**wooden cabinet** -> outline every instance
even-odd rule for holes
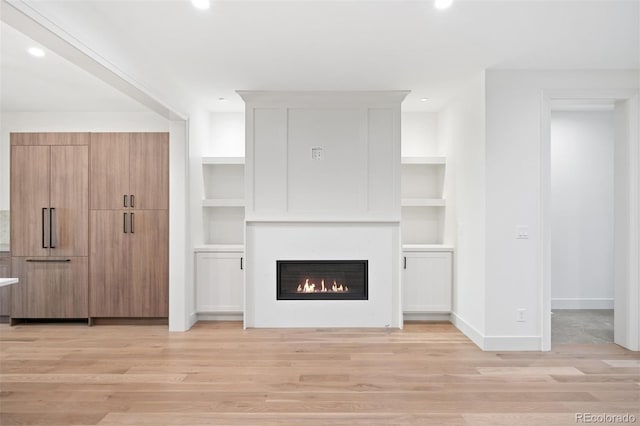
[[[130,266],[130,253],[129,234],[125,231],[129,220],[128,213],[120,210],[91,210],[90,215],[90,227],[91,231],[90,246],[90,257],[91,261],[89,274],[90,288],[90,316],[101,317],[125,317],[130,316],[131,309]]]
[[[196,254],[196,312],[201,313],[242,313],[244,309],[243,295],[244,281],[243,267],[244,261],[242,252],[201,252]]]
[[[169,205],[169,139],[167,133],[132,133],[130,140],[130,194],[134,196],[133,208],[151,210],[167,210]]]
[[[88,203],[89,135],[85,133],[11,133],[11,220],[12,274],[21,281],[13,287],[11,317],[16,318],[87,318],[88,304],[87,256],[88,252]]]
[[[124,207],[124,196],[129,194],[129,133],[92,133],[90,137],[90,182],[91,188],[90,209],[118,209]]]
[[[11,146],[11,170],[10,191],[11,219],[10,239],[14,256],[45,256],[49,255],[48,242],[48,225],[50,161],[50,146]]]
[[[169,268],[168,237],[169,219],[167,210],[142,210],[129,213],[130,223],[129,234],[131,262],[130,271],[132,298],[132,317],[168,317],[168,278]]]
[[[0,287],[0,317],[6,317],[10,316],[11,308],[11,286]],[[0,278],[11,278],[11,260],[9,252],[0,252]]]
[[[122,133],[118,134],[92,134],[90,146],[91,165],[90,174],[91,195],[90,226],[90,317],[168,317],[168,193],[169,141],[167,133]]]
[[[403,251],[402,287],[403,309],[404,313],[450,313],[452,305],[452,252],[420,251]]]
[[[13,302],[11,316],[15,318],[88,318],[87,302],[88,294],[87,276],[88,266],[88,257],[70,257],[66,258],[40,257],[12,257],[12,271],[21,281],[12,288]]]
[[[168,133],[91,133],[91,196],[90,209],[101,210],[126,208],[167,210],[169,203],[168,185],[169,167]]]
[[[88,256],[88,146],[11,146],[11,243],[13,256]]]
[[[90,276],[91,290],[90,311],[92,317],[168,317],[168,210],[155,210],[128,212],[104,210],[106,211],[90,211],[91,235],[90,253],[91,261]]]

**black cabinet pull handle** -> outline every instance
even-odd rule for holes
[[[130,195],[130,204],[133,209],[134,206],[135,199],[134,195]]]
[[[127,213],[125,213],[127,212],[123,213],[123,233],[127,234],[126,223],[126,219]]]
[[[407,259],[405,255],[404,260],[404,262],[403,269],[407,269]]]
[[[245,269],[243,267],[243,257],[241,257],[240,260],[240,268],[241,270]]]
[[[130,213],[130,233],[133,234],[134,232],[134,213]]]
[[[58,263],[71,262],[71,259],[27,259],[26,262],[43,263]]]
[[[55,228],[56,220],[55,212],[55,208],[50,208],[49,217],[49,227],[50,225],[49,234],[49,238],[50,248],[56,248],[57,242],[57,237]]]
[[[127,205],[127,196],[126,193],[123,197],[123,207],[125,207],[126,209]]]
[[[47,208],[42,208],[42,248],[48,248],[45,241],[45,215]]]

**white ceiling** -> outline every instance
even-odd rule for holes
[[[195,10],[189,1],[65,1],[29,1],[33,8],[152,91],[155,96],[187,113],[198,105],[214,111],[242,110],[243,104],[234,90],[366,90],[409,89],[412,93],[403,104],[406,110],[437,110],[471,77],[485,69],[496,68],[539,69],[640,69],[640,1],[486,1],[476,0],[458,1],[447,11],[434,10],[431,0],[417,1],[390,0],[384,1],[213,1],[208,11]],[[3,28],[3,88],[12,87],[2,99],[3,108],[13,108],[44,100],[21,96],[37,66],[31,60],[17,58],[20,49],[8,47],[5,55],[5,32]],[[85,89],[60,69],[50,76],[67,83],[60,87],[67,96]],[[6,69],[21,69],[4,77]],[[49,93],[42,87],[38,94],[48,97]],[[51,90],[51,100],[60,94]],[[430,98],[429,102],[419,102],[422,97]]]
[[[0,23],[0,107],[2,112],[41,112],[86,111],[90,112],[105,111],[144,111],[145,107],[49,50],[43,58],[36,58],[27,53],[27,49],[38,44],[6,24]]]

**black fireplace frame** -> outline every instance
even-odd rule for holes
[[[277,288],[276,290],[277,300],[338,300],[342,301],[357,300],[368,300],[368,260],[276,260]],[[280,285],[281,281],[281,264],[360,264],[364,266],[364,290],[358,294],[342,293],[283,293]]]

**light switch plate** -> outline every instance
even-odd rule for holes
[[[315,147],[317,148],[312,148],[311,153],[311,159],[314,160],[322,160],[323,158],[323,148]]]

